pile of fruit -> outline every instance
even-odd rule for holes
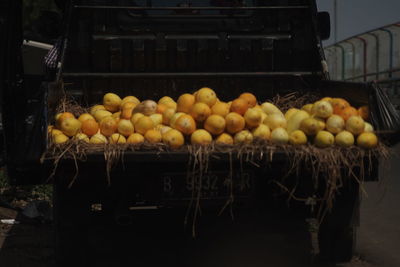
[[[301,109],[291,108],[284,112],[270,102],[259,103],[253,94],[246,92],[230,102],[224,102],[219,100],[215,92],[209,88],[202,88],[192,94],[188,93],[182,94],[175,102],[171,97],[165,96],[156,102],[151,100],[141,101],[134,96],[127,96],[122,99],[117,94],[109,93],[104,95],[102,105],[95,105],[90,108],[90,112],[82,114],[77,118],[70,112],[59,113],[55,117],[55,126],[49,126],[48,132],[55,144],[65,143],[72,138],[81,140],[93,144],[111,143],[116,144],[126,143],[131,144],[139,144],[145,142],[153,144],[163,143],[174,149],[181,147],[186,143],[201,145],[206,145],[214,142],[218,144],[228,144],[249,143],[256,139],[262,139],[277,144],[303,145],[309,143],[321,148],[333,146],[349,147],[355,144],[364,148],[372,148],[378,145],[378,139],[371,124],[367,122],[368,118],[368,106],[363,106],[358,108],[352,107],[345,99],[325,97],[314,103],[304,105]]]

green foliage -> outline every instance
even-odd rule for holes
[[[53,189],[51,184],[32,185],[20,186],[14,186],[10,185],[9,180],[4,169],[0,169],[0,202],[2,201],[10,204],[17,200],[23,200],[27,202],[34,200],[46,200],[51,202],[53,195]]]

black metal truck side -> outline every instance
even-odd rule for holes
[[[346,97],[355,105],[368,104],[368,84],[329,82],[320,38],[327,35],[324,15],[318,14],[314,0],[300,0],[248,1],[248,6],[211,6],[213,1],[193,1],[193,7],[176,6],[174,1],[136,3],[116,1],[73,1],[69,3],[65,16],[64,44],[61,52],[57,80],[53,83],[43,85],[34,97],[30,95],[21,101],[32,104],[23,115],[14,110],[19,106],[21,93],[29,90],[18,83],[9,83],[2,89],[4,122],[9,170],[12,179],[21,180],[33,171],[45,181],[52,164],[39,164],[40,156],[46,148],[46,134],[49,117],[59,99],[60,87],[82,105],[92,105],[99,101],[104,93],[111,91],[122,96],[133,94],[141,99],[157,99],[165,95],[177,98],[180,94],[206,86],[214,88],[221,99],[230,99],[245,91],[253,93],[260,99],[270,99],[276,95],[293,92],[306,93],[314,92],[324,95]],[[76,173],[74,160],[62,160],[53,179],[57,259],[60,266],[66,266],[83,259],[83,263],[89,264],[85,250],[88,245],[87,230],[97,224],[127,224],[147,211],[158,214],[188,206],[188,200],[185,195],[170,194],[167,187],[171,179],[182,179],[191,156],[187,153],[173,152],[136,151],[125,153],[122,161],[111,170],[111,184],[107,182],[107,169],[103,154],[88,154],[86,161],[79,162],[76,180],[70,187],[71,179]],[[349,260],[353,254],[359,199],[359,186],[349,178],[337,197],[333,210],[325,219],[319,233],[321,257],[330,260]],[[273,162],[259,168],[250,165],[242,166],[235,160],[235,173],[251,174],[251,195],[236,203],[238,213],[242,204],[247,207],[257,207],[271,198],[274,190],[266,180],[273,175],[284,176],[288,159],[278,153]],[[224,174],[230,166],[225,154],[212,159],[209,175]],[[228,197],[217,190],[212,194],[204,197],[205,207],[212,209],[224,203]],[[304,195],[312,191],[310,176],[305,169],[301,178]],[[297,210],[303,217],[310,216],[308,207],[300,205]],[[19,39],[11,39],[7,51],[12,51],[19,43]],[[377,166],[373,166],[374,171],[365,179],[376,180]],[[33,118],[28,127],[22,127],[27,118]],[[7,24],[5,32],[10,34],[13,25]],[[18,8],[10,6],[10,10],[18,13]],[[16,71],[5,80],[21,73]],[[10,56],[18,57],[18,52],[14,51]],[[184,212],[178,213],[184,219]]]

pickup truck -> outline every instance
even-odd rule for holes
[[[206,86],[214,89],[223,100],[238,95],[245,90],[254,94],[260,99],[272,99],[275,95],[317,93],[324,96],[343,97],[356,104],[368,104],[370,84],[330,81],[321,40],[329,37],[329,14],[317,11],[316,0],[183,1],[76,0],[67,2],[64,17],[63,42],[59,53],[56,80],[35,87],[24,78],[21,63],[20,1],[9,1],[1,11],[2,18],[1,33],[7,42],[1,42],[2,82],[2,106],[7,168],[10,179],[16,184],[49,182],[54,185],[54,216],[57,264],[64,266],[84,262],[90,266],[86,249],[89,245],[88,230],[99,225],[126,227],[142,216],[155,216],[154,227],[159,227],[156,222],[163,223],[161,214],[174,213],[182,222],[192,199],[190,193],[195,185],[186,179],[192,157],[188,151],[168,151],[142,150],[126,151],[110,170],[103,152],[93,152],[77,162],[70,158],[60,160],[52,179],[47,180],[53,169],[52,160],[40,161],[47,148],[47,127],[51,122],[51,117],[64,92],[81,104],[87,106],[96,104],[107,91],[122,95],[134,95],[141,99],[157,99],[165,95],[177,98],[180,94]],[[217,215],[230,196],[223,179],[230,175],[233,181],[240,180],[244,185],[233,190],[236,197],[231,210],[233,214],[254,209],[277,209],[294,214],[304,220],[313,217],[313,197],[306,202],[286,205],[287,196],[269,182],[271,177],[286,177],[289,160],[285,154],[277,152],[269,162],[257,163],[238,159],[238,155],[220,152],[209,156],[209,170],[201,176],[203,191],[199,197],[202,213],[213,209]],[[317,230],[318,236],[319,257],[331,261],[347,261],[353,256],[359,208],[359,184],[342,173],[345,181],[336,197],[333,206]],[[309,167],[286,178],[292,183],[298,182],[300,194],[304,196],[323,190],[314,188]],[[363,179],[377,181],[378,160],[374,159],[371,166],[364,165],[371,170]],[[188,236],[197,233],[189,227]],[[194,218],[189,216],[191,226]]]

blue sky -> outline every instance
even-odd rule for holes
[[[368,31],[379,27],[397,22],[400,22],[400,0],[337,0],[337,19],[338,17],[337,26],[337,41],[339,41],[366,31]],[[334,42],[334,0],[317,0],[319,11],[329,11],[331,15],[331,23],[332,31],[331,38],[324,43],[327,45]]]

